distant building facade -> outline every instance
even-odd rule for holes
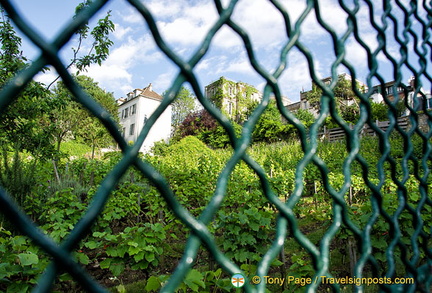
[[[408,81],[407,85],[393,81],[373,86],[372,90],[371,101],[378,103],[384,103],[384,95],[389,101],[393,101],[396,99],[402,101],[407,97],[407,103],[413,110],[417,111],[421,111],[424,109],[428,110],[432,109],[432,96],[430,93],[426,93],[422,88],[415,94],[415,78],[411,77]],[[407,108],[402,115],[410,115],[410,112]]]
[[[316,118],[319,113],[319,109],[312,107],[308,99],[308,95],[312,90],[308,91],[300,91],[300,101],[287,105],[286,109],[292,112],[302,109],[310,111]],[[356,80],[357,87],[361,90],[367,90],[367,86],[363,82]],[[345,73],[338,74],[338,78],[343,78],[343,79],[351,81],[352,77]],[[326,85],[329,86],[332,81],[332,77],[327,77],[320,80]],[[354,103],[353,99],[347,98],[344,102],[346,106],[350,106]],[[312,88],[316,86],[312,80]]]
[[[245,83],[232,81],[222,76],[221,78],[213,82],[205,87],[205,96],[209,99],[226,115],[230,118],[238,122],[242,120],[242,114],[246,111],[248,106],[253,102],[261,102],[262,96],[260,92],[252,86]]]
[[[117,99],[120,122],[122,128],[123,136],[127,142],[135,142],[141,131],[148,119],[160,104],[163,98],[163,97],[153,91],[151,83],[150,85],[142,89],[136,89],[128,93],[126,98]],[[162,140],[168,141],[171,133],[171,105],[165,110],[153,125],[140,149],[140,152],[148,152],[155,142]]]
[[[376,103],[384,103],[383,95],[390,101],[408,99],[408,105],[416,111],[420,111],[426,108],[427,110],[432,109],[432,95],[421,89],[415,94],[414,78],[412,78],[408,81],[408,85],[401,83],[398,84],[394,81],[387,82],[383,84],[376,85],[372,87],[372,92],[370,96],[370,101]],[[312,107],[307,97],[311,91],[300,91],[300,101],[286,105],[286,109],[292,112],[295,112],[300,109],[304,109],[309,111],[315,115],[313,116],[318,116],[319,109]],[[357,85],[362,92],[367,92],[368,88],[363,82],[356,80]],[[330,85],[332,81],[332,77],[328,77],[321,80],[325,85]],[[338,76],[348,80],[352,80],[351,76],[345,73],[343,73]],[[354,103],[353,99],[348,99],[344,102],[348,106]],[[410,114],[407,108],[402,115],[408,115]],[[314,83],[312,80],[312,87],[314,87]]]
[[[245,119],[244,114],[249,106],[253,103],[260,103],[264,95],[254,87],[246,83],[233,81],[221,76],[221,78],[211,83],[205,87],[205,96],[209,99],[230,118],[237,122],[241,122]],[[284,105],[291,103],[286,97],[281,97]]]

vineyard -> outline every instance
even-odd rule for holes
[[[117,185],[97,223],[72,255],[101,284],[114,292],[153,292],[159,290],[183,255],[190,230],[170,212],[157,190],[137,171],[130,169]],[[374,259],[365,264],[364,276],[383,275],[391,266],[395,266],[395,277],[407,275],[407,270],[402,259],[416,257],[418,265],[426,263],[426,256],[422,253],[415,255],[415,246],[432,247],[430,232],[425,224],[431,222],[432,210],[430,205],[425,205],[419,210],[420,197],[418,183],[414,176],[408,175],[399,167],[392,174],[387,162],[381,165],[377,138],[364,137],[361,141],[361,154],[369,166],[369,178],[380,178],[382,170],[385,178],[398,178],[409,176],[405,188],[407,209],[400,211],[401,191],[391,180],[365,182],[362,176],[363,168],[356,162],[348,163],[345,142],[320,143],[317,155],[326,163],[328,170],[327,177],[336,191],[345,189],[346,214],[357,228],[361,229],[370,221],[375,221],[370,236]],[[27,180],[25,188],[18,199],[26,213],[51,237],[58,243],[64,239],[82,216],[101,182],[121,157],[120,153],[113,152],[93,161],[81,155],[73,160],[64,159],[59,166],[60,182],[53,176],[51,162],[46,162],[36,166],[22,154],[15,157],[13,172],[1,172],[3,182],[9,182],[6,188],[13,190],[19,176],[25,175]],[[259,178],[245,163],[239,163],[229,179],[227,194],[219,211],[208,227],[217,245],[231,261],[236,262],[249,277],[255,274],[256,264],[268,250],[276,236],[278,211],[264,196]],[[142,159],[150,163],[165,176],[180,203],[196,218],[203,212],[215,191],[218,176],[232,154],[230,149],[211,149],[194,137],[186,137],[176,144],[159,146],[152,155],[145,155]],[[3,220],[0,229],[0,292],[29,292],[50,261],[50,257],[26,237],[16,233],[13,224]],[[308,165],[302,178],[303,191],[293,211],[299,231],[319,248],[323,235],[333,229],[333,200],[324,187],[319,169],[313,165]],[[272,188],[283,202],[287,202],[294,188],[296,167],[302,159],[301,145],[297,142],[253,145],[247,153],[264,168]],[[180,292],[222,292],[231,290],[230,276],[223,272],[206,249],[202,248],[199,252],[193,267],[179,288]],[[283,250],[273,262],[269,272],[270,276],[291,276],[307,278],[314,275],[313,261],[306,249],[299,244],[289,231]],[[362,249],[350,229],[343,227],[332,237],[329,254],[331,274],[336,277],[351,276],[359,256],[356,252]],[[382,194],[382,212],[390,218],[398,213],[401,239],[393,255],[386,255],[386,249],[393,240],[390,233],[392,226],[386,217],[376,215],[371,198],[370,184],[377,184]],[[80,286],[66,273],[62,273],[54,287],[55,292],[80,292]],[[404,155],[402,139],[395,137],[391,139],[393,161],[397,166]],[[301,284],[266,285],[269,292],[299,292]],[[421,139],[413,139],[414,156],[422,154],[423,143]],[[417,212],[423,214],[424,230],[416,231],[418,224],[413,216]],[[349,185],[344,184],[347,175],[343,167],[349,164]],[[411,242],[412,233],[419,233],[418,242]],[[353,289],[348,284],[340,289],[349,293]],[[330,286],[323,283],[318,290],[325,292]],[[373,293],[377,288],[372,285],[366,288]],[[408,169],[418,168],[416,161]]]

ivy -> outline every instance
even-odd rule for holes
[[[211,84],[212,87],[216,88],[216,92],[211,98],[212,102],[228,117],[235,122],[240,124],[244,122],[247,118],[246,114],[248,110],[253,104],[252,96],[254,93],[258,93],[258,90],[251,86],[245,83],[241,82],[237,82],[231,81],[223,77]],[[229,92],[230,88],[236,92],[235,95],[230,95]],[[231,103],[231,114],[229,111],[229,107],[226,103]]]

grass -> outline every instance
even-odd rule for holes
[[[91,147],[88,146],[82,143],[80,143],[75,140],[69,140],[71,141],[62,142],[60,151],[68,155],[68,157],[77,157],[81,158],[86,156],[86,154],[90,154],[91,152]]]

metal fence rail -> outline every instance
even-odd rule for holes
[[[344,129],[339,127],[335,128],[327,129],[325,126],[323,130],[318,134],[322,139],[326,139],[331,142],[343,140],[345,139],[345,133]],[[366,135],[369,136],[376,136],[376,129],[372,128],[366,123],[360,131],[360,136]],[[397,119],[397,124],[402,130],[406,131],[409,126],[409,121],[408,117],[401,117]],[[376,121],[374,125],[382,131],[382,132],[386,132],[390,125],[390,121]],[[353,125],[349,125],[350,129],[353,129]]]
[[[225,272],[232,275],[241,272],[240,268],[223,254],[207,228],[220,207],[226,193],[228,180],[235,166],[241,161],[246,162],[259,176],[266,199],[277,208],[280,214],[277,220],[275,240],[258,265],[256,274],[262,276],[267,275],[271,264],[283,248],[286,238],[293,237],[310,254],[316,274],[310,277],[331,276],[329,269],[329,251],[331,241],[342,225],[346,225],[358,242],[358,259],[354,271],[355,277],[362,277],[366,264],[374,266],[375,261],[370,240],[370,233],[378,216],[382,216],[390,226],[389,234],[392,240],[385,252],[390,259],[396,249],[404,249],[397,215],[387,215],[382,206],[381,187],[385,180],[382,167],[378,166],[379,178],[368,178],[370,167],[359,152],[360,144],[359,131],[366,124],[376,132],[381,145],[381,164],[388,163],[394,172],[396,166],[390,155],[389,139],[392,132],[398,132],[409,147],[412,135],[419,135],[423,142],[423,157],[417,159],[424,172],[414,171],[421,199],[414,209],[404,202],[407,195],[404,186],[408,178],[391,178],[397,186],[399,202],[398,213],[408,209],[416,226],[411,237],[413,250],[402,259],[407,271],[407,276],[415,279],[414,284],[396,285],[380,285],[380,290],[391,292],[414,291],[428,292],[432,282],[432,251],[430,246],[431,228],[422,218],[426,206],[432,205],[429,192],[431,149],[430,139],[432,131],[425,132],[419,131],[416,112],[411,109],[410,122],[412,126],[408,131],[398,128],[395,105],[390,101],[386,101],[389,107],[389,125],[386,132],[381,132],[372,120],[369,97],[371,93],[356,92],[359,99],[361,112],[359,121],[352,129],[336,114],[333,88],[335,84],[325,85],[318,78],[310,51],[298,40],[303,22],[308,15],[314,15],[318,23],[332,37],[336,59],[332,66],[332,80],[337,80],[336,68],[340,65],[346,66],[353,78],[357,78],[355,68],[344,58],[346,39],[352,34],[366,52],[369,71],[366,82],[371,85],[373,78],[385,83],[377,69],[378,55],[382,54],[393,65],[395,82],[401,82],[402,75],[399,69],[403,66],[409,69],[418,81],[416,92],[420,92],[420,86],[431,86],[431,31],[432,13],[430,4],[425,1],[363,1],[371,12],[379,5],[383,11],[382,24],[377,23],[372,15],[370,21],[378,36],[379,47],[372,51],[359,33],[360,23],[356,20],[360,1],[355,1],[348,7],[344,1],[337,2],[347,14],[348,30],[340,36],[322,19],[319,1],[306,0],[307,6],[297,21],[292,26],[288,12],[279,1],[269,0],[284,18],[288,40],[278,57],[279,65],[274,72],[268,72],[258,62],[248,34],[231,17],[238,0],[231,0],[226,8],[219,0],[214,1],[220,16],[190,59],[184,60],[171,50],[159,32],[154,19],[144,1],[128,0],[129,4],[139,12],[149,27],[155,41],[164,54],[175,63],[179,71],[160,106],[150,118],[133,146],[127,144],[113,120],[106,116],[104,110],[82,91],[59,58],[59,51],[80,27],[95,15],[110,0],[97,0],[70,22],[67,28],[52,42],[46,42],[19,14],[10,0],[0,0],[1,4],[16,25],[42,52],[38,59],[0,90],[0,113],[4,112],[36,74],[48,65],[52,65],[75,98],[102,122],[123,151],[123,158],[104,179],[86,213],[63,242],[58,245],[22,212],[6,191],[0,188],[0,210],[23,234],[28,236],[52,257],[52,263],[41,278],[35,292],[48,292],[61,269],[66,271],[89,292],[105,292],[71,256],[71,252],[87,234],[99,215],[122,174],[132,165],[139,169],[159,191],[172,211],[192,232],[187,241],[184,255],[162,292],[174,292],[193,265],[199,249],[203,245]],[[177,200],[165,179],[155,168],[138,157],[139,148],[158,117],[173,101],[184,82],[190,83],[200,102],[223,127],[229,135],[234,150],[232,156],[220,173],[212,199],[199,217],[195,218]],[[242,39],[252,66],[266,82],[263,99],[244,126],[241,137],[237,140],[232,123],[205,97],[194,73],[195,66],[206,54],[215,35],[223,25],[229,26]],[[276,97],[278,108],[285,119],[297,128],[304,154],[295,172],[295,185],[293,191],[286,202],[281,202],[270,186],[266,173],[246,152],[251,142],[251,132],[260,116],[266,108],[272,95]],[[300,51],[308,61],[310,74],[313,80],[323,91],[319,116],[308,131],[293,114],[283,107],[278,79],[287,68],[288,53],[295,49]],[[309,165],[314,165],[320,170],[324,189],[331,195],[333,211],[332,224],[317,247],[298,229],[298,220],[293,211],[302,195],[304,170]],[[340,191],[334,188],[329,178],[326,164],[316,155],[319,139],[319,130],[329,114],[341,126],[347,139],[347,155],[344,166],[344,183]],[[370,191],[373,214],[365,226],[360,229],[349,218],[344,197],[349,188],[351,175],[350,166],[353,161],[360,163],[363,173],[363,179]],[[394,59],[389,52],[390,48],[385,36],[388,23],[396,23],[392,8],[400,10],[406,26],[395,33],[395,44],[401,53],[400,60]],[[264,292],[266,284],[254,285],[247,281],[244,287],[246,292]],[[408,147],[402,161],[405,167],[412,157],[412,148]],[[307,286],[310,293],[316,291],[321,282],[315,282]],[[407,55],[416,57],[420,66],[411,66]],[[421,34],[414,32],[410,26],[415,22],[422,28]],[[425,255],[426,263],[416,263],[420,254]],[[390,268],[386,275],[392,276],[394,268]],[[430,114],[426,113],[430,125],[432,121]],[[419,239],[423,240],[427,245],[419,245]],[[340,290],[339,286],[333,285],[336,291]],[[356,287],[359,292],[365,287]]]

